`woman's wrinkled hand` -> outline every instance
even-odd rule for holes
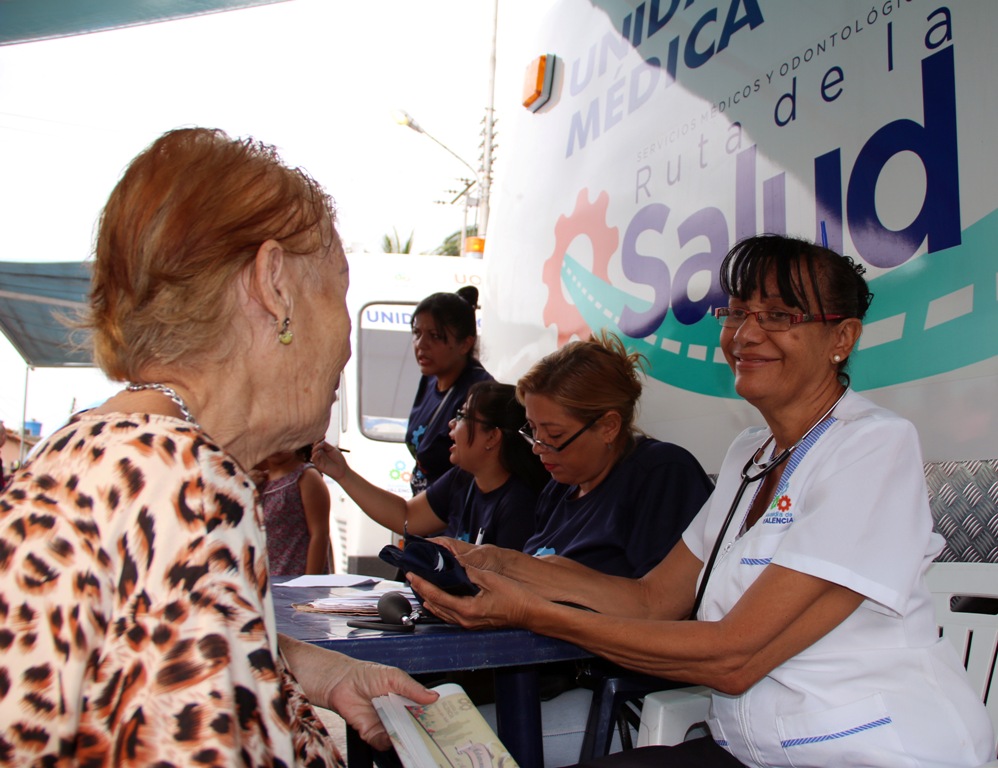
[[[405,574],[412,587],[423,599],[425,608],[444,621],[470,629],[513,627],[529,628],[533,608],[541,598],[517,582],[495,573],[469,566],[466,570],[470,580],[479,587],[479,593],[472,597],[458,597],[447,593],[412,573]]]
[[[391,748],[391,741],[372,703],[374,697],[390,693],[396,693],[406,697],[419,704],[430,704],[438,698],[438,694],[425,688],[399,669],[374,663],[354,661],[322,704],[340,714],[362,739],[376,749],[382,751]]]
[[[469,547],[464,553],[458,554],[458,560],[462,565],[484,571],[489,571],[501,575],[507,574],[507,565],[509,560],[522,554],[516,551],[488,544]]]
[[[511,550],[506,549],[492,545],[475,545],[461,540],[448,537],[433,537],[433,541],[439,543],[455,555],[460,563],[464,566],[469,566],[481,570],[491,571],[500,574],[504,574],[504,564]]]

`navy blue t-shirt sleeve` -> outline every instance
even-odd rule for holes
[[[635,574],[642,575],[657,565],[673,547],[711,494],[713,485],[702,467],[692,454],[677,445],[657,442],[648,445],[646,453],[638,458],[631,487],[632,491],[628,506],[631,512],[631,525],[627,549]]]

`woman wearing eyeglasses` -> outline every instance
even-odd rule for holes
[[[613,576],[640,577],[663,559],[710,494],[713,486],[698,461],[682,447],[647,437],[635,428],[636,409],[643,386],[639,377],[643,357],[627,351],[618,337],[604,332],[599,338],[569,343],[536,363],[517,383],[517,393],[525,407],[527,422],[520,431],[552,478],[537,504],[538,529],[522,550],[529,555],[559,555]]]
[[[491,547],[469,551],[461,558],[481,590],[475,598],[453,599],[414,576],[412,582],[436,616],[471,627],[511,625],[566,639],[633,670],[713,688],[708,737],[669,747],[648,747],[602,758],[586,765],[623,766],[977,766],[993,758],[995,742],[989,719],[949,641],[939,638],[924,574],[944,543],[932,529],[917,433],[912,424],[852,391],[844,368],[858,340],[872,295],[854,261],[802,240],[766,234],[738,243],[721,265],[721,281],[730,303],[719,311],[721,348],[735,376],[735,391],[758,409],[766,424],[738,435],[724,460],[714,494],[664,561],[641,580],[612,579],[573,563],[492,557]],[[593,608],[591,613],[557,604],[566,600]]]
[[[319,469],[336,481],[369,517],[398,534],[407,532],[425,536],[442,533],[462,541],[489,544],[519,550],[535,530],[534,509],[538,493],[548,479],[541,464],[516,431],[525,419],[524,409],[515,398],[515,387],[488,380],[472,385],[463,404],[449,425],[451,469],[424,491],[407,500],[369,482],[348,466],[342,454],[324,442],[313,449],[312,461]]]

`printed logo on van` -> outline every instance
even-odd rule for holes
[[[396,482],[410,483],[411,477],[411,472],[408,466],[402,461],[397,461],[394,466],[389,472],[389,479]]]
[[[998,355],[998,334],[981,330],[998,327],[998,299],[995,288],[998,271],[998,250],[991,245],[998,240],[998,212],[994,212],[964,231],[960,246],[923,255],[868,281],[875,298],[865,320],[863,336],[851,360],[850,373],[854,387],[863,390],[899,384],[951,371]],[[696,323],[684,324],[670,311],[657,327],[638,339],[621,325],[628,312],[648,312],[653,303],[623,291],[573,258],[566,247],[564,253],[554,253],[544,267],[550,295],[544,311],[545,325],[557,327],[559,343],[605,328],[622,336],[629,346],[648,357],[650,376],[672,386],[706,395],[734,398],[733,377],[719,346],[719,325],[706,311]],[[578,236],[591,237],[593,218],[587,219],[583,230],[578,208],[570,221]],[[549,266],[560,259],[559,285],[548,281]],[[574,240],[562,232],[558,242]],[[571,299],[571,304],[564,299],[563,290]],[[593,253],[600,252],[594,240]]]
[[[960,178],[965,166],[984,161],[976,144],[959,145],[958,123],[976,107],[972,98],[958,103],[955,49],[961,42],[948,36],[924,35],[912,26],[910,40],[923,46],[923,59],[909,57],[881,75],[897,90],[902,82],[911,98],[865,114],[854,132],[828,132],[831,114],[848,117],[849,98],[828,98],[822,119],[799,96],[804,70],[768,81],[765,92],[775,112],[745,104],[719,121],[719,106],[701,111],[681,99],[685,89],[663,91],[654,103],[670,119],[691,127],[689,138],[665,147],[630,146],[636,165],[607,164],[607,182],[594,178],[577,192],[573,212],[559,217],[554,227],[555,247],[542,267],[548,298],[543,310],[544,325],[556,329],[559,344],[604,328],[619,334],[650,362],[649,375],[669,385],[705,395],[734,398],[733,377],[719,347],[719,329],[711,311],[727,304],[718,276],[721,259],[738,238],[766,231],[827,236],[828,246],[869,265],[868,283],[875,296],[849,370],[856,389],[882,388],[945,373],[998,356],[998,298],[996,294],[998,211],[981,210],[980,200],[993,200],[993,182]],[[578,98],[593,109],[579,109],[572,126],[590,125],[589,141],[606,140],[582,116],[599,113],[599,102],[580,87]],[[884,38],[866,34],[849,53],[880,62]],[[656,37],[639,45],[647,64],[664,61]],[[834,48],[822,62],[825,68],[847,63],[845,48]],[[965,201],[973,198],[975,222],[966,222]],[[654,134],[648,129],[629,141],[650,141]],[[605,110],[623,123],[629,112]],[[631,135],[615,125],[614,137]]]

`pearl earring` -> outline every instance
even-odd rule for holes
[[[837,364],[837,363],[841,362],[842,359],[840,355],[836,354],[834,354],[832,360],[833,358],[833,362]]]
[[[278,334],[278,339],[281,344],[286,345],[291,344],[293,337],[293,333],[289,328],[290,320],[287,316],[283,322],[282,327]]]

